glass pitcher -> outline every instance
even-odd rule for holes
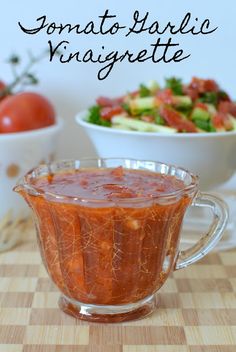
[[[98,322],[120,322],[144,317],[156,309],[156,293],[165,282],[172,271],[184,268],[205,256],[216,244],[222,236],[228,217],[227,207],[222,200],[212,195],[198,192],[198,178],[184,169],[158,162],[126,159],[108,159],[88,159],[56,162],[38,167],[27,173],[15,188],[25,199],[33,211],[39,246],[44,264],[50,277],[60,291],[59,307],[65,312],[81,319]],[[48,192],[37,186],[37,180],[43,177],[48,179],[58,173],[79,172],[80,169],[102,169],[113,168],[121,166],[126,170],[146,170],[164,175],[170,175],[183,182],[183,187],[172,193],[165,193],[150,198],[127,198],[116,200],[105,200],[97,199],[95,194],[93,199],[66,195],[61,192]],[[207,207],[212,211],[213,219],[208,232],[192,247],[184,251],[179,250],[181,226],[188,206]]]

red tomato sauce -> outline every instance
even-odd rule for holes
[[[118,167],[114,169],[78,169],[80,170],[64,173],[59,173],[40,178],[35,181],[37,188],[41,189],[45,192],[49,192],[58,195],[73,197],[77,197],[89,199],[104,200],[110,200],[113,198],[133,198],[154,197],[166,193],[171,193],[182,189],[184,186],[183,182],[172,176],[148,171],[124,169],[123,167]]]
[[[27,195],[28,200],[39,219],[38,224],[38,235],[40,247],[45,264],[49,274],[60,289],[66,296],[84,303],[97,304],[124,304],[138,301],[152,294],[160,288],[165,281],[175,262],[176,258],[182,221],[185,211],[191,200],[189,196],[183,192],[181,196],[163,198],[158,196],[184,189],[183,182],[170,175],[164,175],[149,171],[130,170],[120,167],[115,169],[83,169],[39,178],[34,182],[34,186],[42,191],[66,196],[81,197],[88,200],[97,198],[98,202],[92,205],[90,201],[77,202],[48,196],[39,196]],[[104,199],[106,203],[102,205]]]

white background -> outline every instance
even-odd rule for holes
[[[9,0],[1,3],[0,20],[0,78],[7,81],[11,81],[11,74],[5,60],[11,53],[15,52],[25,56],[26,51],[30,49],[36,55],[46,48],[49,39],[58,42],[62,40],[69,40],[71,49],[84,51],[90,48],[100,51],[103,44],[108,51],[119,49],[122,53],[126,48],[132,51],[146,48],[151,43],[155,42],[155,36],[140,35],[124,39],[123,35],[110,36],[85,36],[73,34],[67,34],[48,36],[45,31],[33,36],[23,34],[18,25],[18,20],[26,27],[34,27],[39,16],[46,15],[49,22],[78,24],[83,25],[92,20],[99,24],[98,16],[103,14],[105,9],[109,9],[111,14],[115,14],[119,22],[128,26],[132,23],[132,15],[135,9],[143,13],[150,11],[149,25],[156,19],[163,25],[170,20],[177,25],[187,12],[192,12],[193,19],[198,16],[199,21],[209,18],[213,27],[218,26],[218,30],[211,35],[201,36],[184,35],[174,37],[173,42],[180,42],[180,46],[187,54],[191,52],[191,57],[181,63],[167,64],[154,64],[150,62],[142,64],[134,64],[118,63],[108,78],[102,82],[97,79],[98,65],[76,63],[61,64],[54,61],[50,63],[47,58],[33,69],[40,79],[40,85],[35,89],[44,94],[53,102],[59,115],[65,119],[65,131],[60,142],[59,151],[60,157],[67,158],[95,155],[91,144],[86,137],[75,124],[74,117],[77,112],[91,104],[99,94],[114,96],[121,94],[125,91],[135,89],[138,84],[152,79],[156,79],[162,82],[164,78],[173,75],[181,77],[187,82],[193,75],[206,78],[215,78],[236,100],[236,21],[236,2],[232,0],[217,1],[161,0],[132,1],[122,0],[118,1],[90,0],[83,1],[75,0],[69,0],[62,2],[53,0],[29,1],[25,0],[17,1]]]

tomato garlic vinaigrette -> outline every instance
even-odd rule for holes
[[[99,164],[87,166],[86,161],[56,163],[51,166],[41,166],[24,178],[28,188],[24,196],[35,213],[40,247],[48,273],[66,298],[89,304],[104,305],[120,305],[139,301],[157,291],[163,284],[175,264],[182,222],[186,210],[197,192],[197,179],[184,170],[163,164],[152,162],[120,161],[115,159],[116,163],[103,161]],[[64,303],[64,311],[69,310],[69,303]]]
[[[67,172],[60,172],[36,179],[31,183],[37,188],[45,193],[49,193],[60,196],[81,198],[84,199],[108,200],[117,199],[130,199],[150,198],[157,197],[163,194],[167,194],[183,190],[185,187],[184,182],[171,175],[167,175],[145,170],[134,170],[126,169],[121,166],[111,169],[85,169],[71,170]]]

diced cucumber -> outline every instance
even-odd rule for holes
[[[174,96],[173,98],[173,102],[176,107],[179,108],[187,108],[192,106],[192,101],[190,97],[188,96]]]
[[[158,81],[152,80],[148,82],[147,85],[147,86],[151,92],[153,94],[160,90],[160,87],[158,83],[156,82]]]
[[[208,110],[208,112],[212,115],[214,115],[218,112],[217,111],[214,105],[212,104],[204,104],[207,106]]]
[[[125,130],[130,131],[133,129],[129,127],[121,124],[113,124],[111,127],[114,129]]]
[[[155,97],[142,97],[144,98],[139,98],[133,99],[129,101],[129,107],[132,113],[134,114],[139,113],[145,110],[153,109],[155,106]]]
[[[191,117],[193,121],[196,120],[206,120],[206,121],[210,119],[210,115],[209,112],[198,107],[196,107],[195,109],[194,107]]]
[[[236,118],[235,118],[231,115],[230,114],[228,115],[233,127],[232,130],[236,130]]]
[[[176,133],[177,131],[176,129],[166,126],[157,125],[155,124],[142,121],[130,118],[129,118],[119,115],[112,117],[112,127],[114,126],[121,125],[131,129],[134,130],[142,132],[151,132],[170,133]]]

